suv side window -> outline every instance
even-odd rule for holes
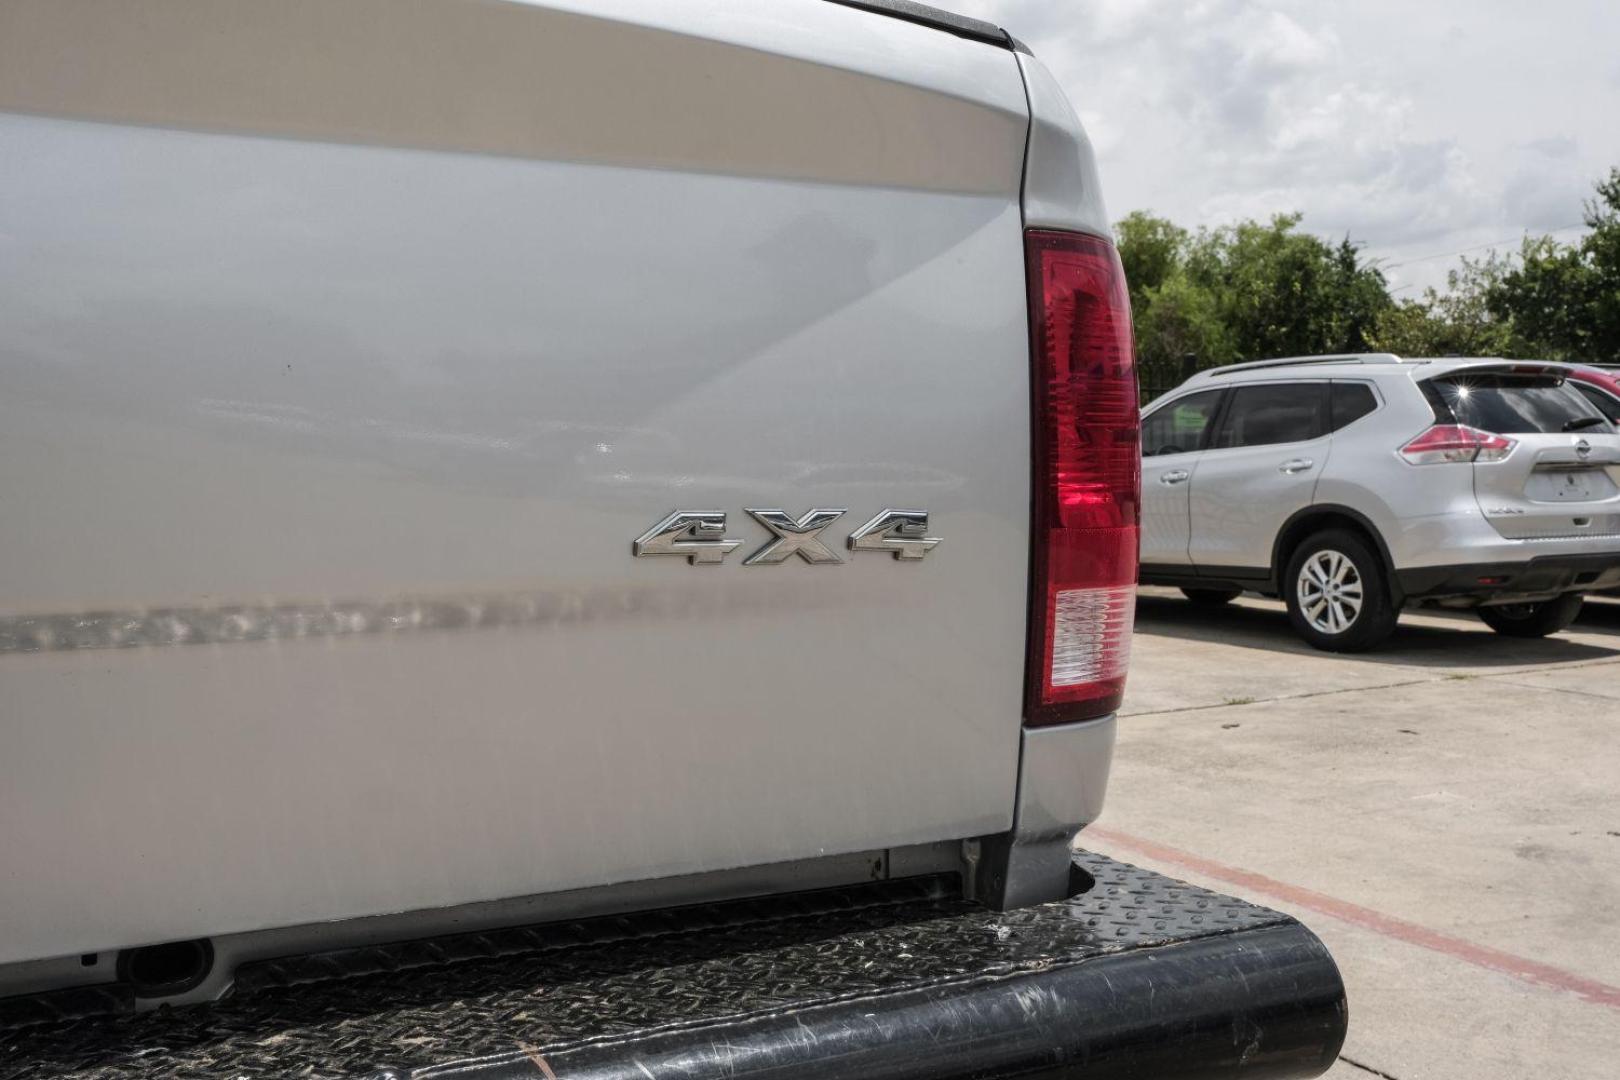
[[[1213,444],[1214,449],[1247,447],[1308,441],[1328,434],[1329,384],[1325,382],[1239,386],[1232,391],[1233,396]]]
[[[1371,388],[1363,383],[1334,381],[1331,385],[1331,430],[1335,432],[1376,410],[1378,401]]]
[[[1142,431],[1142,450],[1144,457],[1189,452],[1203,449],[1206,444],[1209,428],[1215,416],[1224,390],[1211,390],[1190,395],[1155,411],[1144,421]]]

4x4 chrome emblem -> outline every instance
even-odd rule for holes
[[[726,537],[727,515],[722,511],[675,511],[661,520],[632,544],[633,556],[677,555],[686,557],[691,565],[718,565],[744,541]],[[783,510],[747,508],[746,512],[773,534],[773,538],[743,561],[745,566],[782,564],[795,554],[810,564],[838,564],[844,560],[820,538],[821,533],[848,510],[841,508],[816,508],[796,519]],[[921,561],[941,540],[928,535],[928,512],[915,510],[886,509],[855,530],[846,540],[849,551],[889,553],[901,561]]]
[[[886,509],[856,530],[847,540],[851,551],[872,551],[892,553],[897,560],[922,560],[941,540],[927,535],[928,515],[926,511]]]
[[[791,555],[796,554],[810,564],[839,563],[843,560],[819,539],[819,534],[847,510],[843,509],[813,509],[796,521],[781,509],[759,509],[747,508],[746,512],[771,531],[775,538],[744,560],[744,566],[785,562]]]
[[[742,541],[723,538],[726,528],[726,514],[720,511],[702,511],[698,512],[676,511],[655,525],[633,543],[633,554],[638,557],[658,555],[685,555],[691,564],[719,564],[731,552],[742,545]]]

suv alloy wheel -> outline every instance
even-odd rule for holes
[[[1346,530],[1325,530],[1309,537],[1293,551],[1280,583],[1294,630],[1312,646],[1326,651],[1349,652],[1365,651],[1381,642],[1394,630],[1398,613],[1392,602],[1387,575],[1381,559],[1364,539]]]

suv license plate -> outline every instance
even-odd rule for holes
[[[1586,502],[1599,500],[1612,496],[1615,492],[1614,484],[1603,470],[1592,469],[1549,472],[1540,473],[1533,476],[1527,494],[1536,501],[1567,502]]]

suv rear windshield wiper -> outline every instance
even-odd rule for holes
[[[1607,422],[1603,417],[1599,416],[1575,417],[1563,423],[1561,431],[1572,432],[1603,424]]]

